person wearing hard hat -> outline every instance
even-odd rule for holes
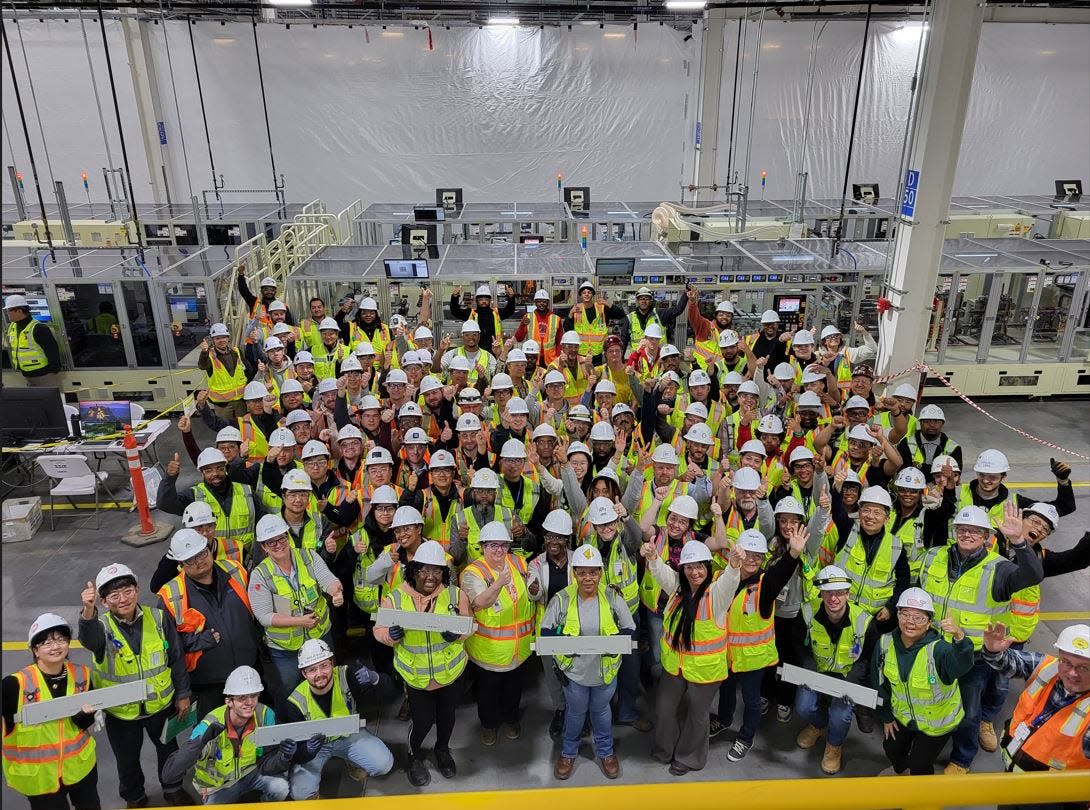
[[[815,450],[824,452],[829,466],[834,475],[840,467],[845,466],[854,471],[865,485],[882,486],[894,477],[903,464],[900,454],[878,425],[854,426],[847,433],[847,445],[845,449],[832,452],[832,448],[822,445],[820,430],[815,439]]]
[[[479,540],[482,556],[468,565],[462,573],[460,583],[468,598],[477,623],[477,631],[466,640],[466,652],[477,668],[477,703],[482,742],[487,748],[496,744],[500,724],[506,724],[505,736],[511,741],[521,737],[519,709],[524,683],[524,665],[531,653],[530,645],[535,630],[534,609],[527,590],[527,567],[522,558],[510,552],[512,540],[506,525],[495,520],[480,529]]]
[[[415,492],[429,486],[428,467],[431,456],[428,437],[422,427],[411,427],[402,434],[398,451],[392,481],[404,490]]]
[[[563,331],[576,331],[581,339],[579,353],[584,357],[590,356],[594,365],[599,366],[603,364],[605,349],[604,343],[609,337],[609,322],[625,320],[628,316],[624,308],[606,302],[603,294],[596,299],[594,285],[589,281],[583,281],[577,290],[578,299],[563,324]]]
[[[155,750],[164,798],[170,805],[181,806],[192,804],[192,798],[184,790],[180,779],[173,783],[162,780],[164,762],[178,748],[174,741],[163,742],[160,737],[170,716],[184,717],[191,704],[190,686],[182,644],[174,623],[161,608],[151,608],[139,604],[140,591],[135,574],[125,564],[113,563],[99,570],[94,583],[89,581],[81,595],[82,607],[78,629],[78,640],[92,657],[92,686],[97,689],[115,686],[140,678],[147,679],[148,699],[105,709],[105,721],[108,739],[116,760],[119,796],[130,806],[143,807],[148,801],[140,758],[144,734],[148,736]],[[108,610],[101,615],[96,606],[100,599]]]
[[[851,581],[845,571],[828,564],[812,580],[819,596],[816,601],[804,600],[801,606],[803,620],[795,627],[795,640],[801,648],[808,649],[813,669],[826,676],[856,682],[860,676],[860,661],[868,661],[876,638],[871,614],[849,601]],[[828,775],[836,775],[842,768],[842,749],[852,723],[853,705],[850,699],[825,695],[806,685],[799,685],[796,695],[794,710],[807,724],[797,735],[796,744],[803,750],[812,749],[823,736],[826,740],[820,767]]]
[[[538,390],[541,400],[539,407],[541,414],[541,422],[550,424],[559,432],[569,411],[577,407],[586,408],[576,403],[570,403],[565,394],[567,388],[568,380],[563,372],[554,367],[547,369],[540,369],[539,378],[535,378],[535,386]],[[590,425],[591,419],[587,419],[587,432]]]
[[[224,323],[216,323],[211,326],[208,337],[201,342],[196,366],[207,375],[208,400],[215,409],[217,415],[231,423],[247,413],[243,396],[249,378],[246,366],[237,347],[232,346],[229,328]]]
[[[918,429],[914,432],[907,434],[901,442],[899,449],[904,460],[928,474],[935,460],[941,456],[951,456],[956,462],[959,470],[963,462],[962,448],[943,432],[946,418],[942,408],[933,404],[926,404],[920,410],[918,417]]]
[[[1052,654],[1015,649],[1016,642],[1001,622],[988,625],[983,636],[983,657],[990,667],[1010,678],[1022,678],[1027,683],[1004,730],[1002,741],[1002,750],[1005,770],[1016,773],[1045,771],[1090,770],[1090,626],[1083,624],[1070,625],[1061,631],[1053,645],[1056,652]],[[1028,810],[1042,806],[1035,804],[1012,805]],[[1073,803],[1062,807],[1082,807],[1081,803]]]
[[[532,391],[531,382],[532,374],[528,375],[528,356],[522,348],[516,346],[504,352],[498,360],[503,363],[507,377],[511,383],[511,395],[525,399],[529,399]],[[495,392],[495,377],[492,386]]]
[[[878,423],[894,443],[915,435],[919,428],[919,421],[914,413],[918,397],[918,387],[905,382],[892,389],[888,388],[886,394],[876,402],[875,407]]]
[[[408,378],[410,388],[415,391],[418,390],[425,371],[423,362],[416,350],[411,350],[400,357],[400,367],[406,374]]]
[[[247,269],[245,263],[240,263],[237,268],[237,288],[239,293],[246,305],[249,319],[271,327],[272,323],[268,310],[270,305],[275,301],[278,288],[278,284],[275,279],[268,277],[262,278],[259,285],[259,296],[255,295],[249,288],[245,275]],[[290,312],[285,308],[285,321],[294,326],[295,321]]]
[[[790,338],[791,333],[782,330],[780,317],[777,311],[769,309],[764,311],[760,319],[760,326],[758,330],[744,338],[756,358],[766,358],[766,368],[773,369],[780,363],[787,360],[787,342]]]
[[[717,494],[717,500],[721,505],[726,504],[726,510],[724,514],[725,534],[728,542],[721,547],[714,548],[713,567],[716,573],[727,566],[726,553],[744,530],[757,529],[767,538],[773,537],[777,522],[764,490],[765,485],[758,472],[749,467],[742,467],[729,477],[725,476],[722,486]]]
[[[517,306],[517,300],[514,288],[509,284],[504,284],[505,302],[499,307],[494,306],[491,288],[486,284],[482,284],[475,291],[475,306],[471,308],[463,306],[462,299],[463,288],[459,284],[452,293],[450,300],[451,315],[456,321],[473,322],[479,325],[481,345],[492,348],[495,339],[503,340],[502,321],[513,316]]]
[[[726,446],[732,454],[737,453],[746,442],[756,438],[757,428],[762,417],[758,403],[760,394],[760,389],[757,383],[752,380],[744,380],[737,386],[737,408],[730,413],[723,423],[726,427],[727,439]]]
[[[1004,537],[1013,560],[1004,558],[989,546],[995,528],[988,514],[978,505],[960,508],[953,520],[955,543],[932,548],[921,566],[920,585],[934,600],[936,618],[953,617],[963,629],[977,654],[974,666],[960,678],[961,695],[964,706],[964,717],[954,735],[950,762],[945,771],[949,776],[967,773],[980,746],[983,695],[992,672],[981,656],[984,629],[1011,611],[1011,601],[1014,594],[1039,583],[1044,576],[1040,557],[1025,538],[1022,511],[1012,503],[1007,503],[999,530]]]
[[[611,382],[616,390],[616,402],[638,407],[643,397],[643,389],[633,369],[626,365],[622,339],[616,335],[608,335],[603,342],[603,361],[600,366],[596,363],[596,379]]]
[[[503,445],[499,454],[498,463],[501,472],[498,505],[510,512],[513,521],[509,525],[517,553],[527,560],[538,547],[536,533],[549,508],[549,499],[542,496],[540,482],[524,474],[528,457],[525,444],[517,439],[508,439]]]
[[[333,650],[322,639],[307,639],[298,652],[298,668],[303,680],[287,698],[280,721],[288,723],[311,721],[361,714],[364,705],[373,700],[375,693],[391,692],[391,679],[363,665],[349,667],[335,665]],[[393,769],[394,757],[384,742],[363,728],[352,734],[330,738],[318,733],[298,746],[307,750],[307,761],[296,765],[290,770],[291,798],[298,801],[318,798],[323,768],[332,757],[345,761],[349,778],[365,785],[368,777],[383,776]]]
[[[610,702],[616,690],[622,655],[557,655],[552,659],[562,678],[566,707],[560,752],[554,767],[554,776],[561,780],[569,779],[575,767],[584,722],[589,722],[596,756],[603,774],[611,780],[620,776],[620,763],[614,751]],[[626,601],[616,591],[604,587],[602,555],[595,547],[585,544],[576,549],[571,558],[573,581],[549,600],[541,624],[541,634],[555,636],[595,636],[632,635],[636,627]]]
[[[367,453],[365,465],[366,475],[366,480],[362,489],[362,493],[365,499],[379,486],[391,485],[397,493],[399,498],[403,497],[404,493],[402,489],[393,482],[393,457],[385,447],[372,447]]]
[[[581,403],[589,408],[595,415],[596,421],[602,420],[609,421],[609,414],[617,398],[617,388],[610,379],[597,380],[597,374],[593,371],[588,377],[588,386],[582,397]]]
[[[429,374],[421,378],[419,386],[419,396],[417,402],[424,415],[422,425],[431,441],[452,451],[455,445],[453,434],[456,428],[457,418],[455,414],[453,397],[448,397],[445,387],[438,378]]]
[[[790,495],[803,507],[805,520],[809,520],[816,510],[818,497],[822,491],[828,489],[828,477],[823,463],[818,470],[818,462],[812,450],[804,445],[798,445],[783,457],[788,461],[779,485],[769,492],[769,500],[774,506],[782,498]]]
[[[276,396],[270,393],[262,382],[252,381],[244,387],[243,398],[245,402],[246,413],[237,419],[235,424],[241,433],[243,441],[248,447],[248,464],[258,463],[268,452],[268,443],[267,438],[279,424],[280,415],[273,408],[278,404]],[[232,424],[228,421],[220,417],[210,409],[199,410],[205,423],[209,428],[217,431]]]
[[[501,448],[509,441],[513,440],[524,445],[530,441],[530,433],[528,429],[530,415],[528,403],[520,398],[511,397],[507,400],[502,411],[500,424],[490,433],[490,448]]]
[[[528,452],[531,456],[531,465],[535,461],[544,468],[551,479],[560,476],[560,465],[557,459],[556,451],[560,441],[560,437],[551,425],[544,423],[535,427],[530,436],[530,442],[527,448]],[[546,487],[550,495],[555,497],[560,494],[560,487],[552,488]],[[546,479],[542,479],[543,486]]]
[[[310,317],[301,320],[298,327],[300,337],[303,344],[302,348],[309,350],[319,349],[322,343],[321,337],[319,333],[319,324],[326,318],[326,305],[323,299],[319,297],[312,297],[308,303]]]
[[[932,546],[944,544],[947,538],[947,527],[956,510],[955,488],[952,481],[937,493],[928,490],[924,474],[917,467],[905,467],[898,472],[893,483],[894,502],[888,521],[888,529],[897,538],[908,557],[911,581],[918,582],[924,558]]]
[[[968,635],[951,616],[939,617],[931,595],[920,588],[905,589],[897,601],[897,628],[882,635],[874,648],[871,665],[871,683],[877,689],[879,701],[875,713],[883,726],[883,748],[892,766],[879,775],[932,775],[937,758],[965,715],[963,704],[963,679],[973,668],[973,646]]]
[[[688,414],[688,407],[693,404],[701,404],[706,412],[704,420],[714,436],[720,436],[722,426],[727,416],[727,410],[723,403],[712,398],[712,380],[703,369],[694,369],[689,375],[687,381],[687,391],[678,395],[674,409],[666,418],[666,422],[676,428],[681,427],[684,434],[690,426],[683,425],[684,416]]]
[[[269,445],[266,456],[260,466],[260,475],[256,492],[257,500],[264,512],[275,512],[282,504],[280,488],[270,488],[270,481],[274,486],[282,482],[283,475],[292,470],[300,469],[301,465],[296,456],[296,438],[289,428],[277,427],[268,437]]]
[[[705,479],[690,483],[679,480],[678,475],[679,458],[674,448],[668,444],[659,444],[649,458],[645,452],[641,453],[637,468],[629,478],[622,500],[623,507],[643,526],[644,518],[650,515],[652,523],[660,526],[665,523],[669,506],[675,498],[684,495],[692,497],[698,504],[707,502],[710,498],[710,483]]]
[[[182,522],[184,528],[193,529],[205,539],[210,554],[216,559],[223,559],[230,556],[241,564],[241,548],[236,547],[229,556],[224,545],[216,536],[216,519],[210,507],[202,501],[196,501],[183,509]],[[178,575],[181,565],[171,554],[168,547],[149,582],[150,593],[157,593],[165,584]]]
[[[181,778],[193,767],[193,784],[204,804],[231,804],[241,802],[247,794],[258,792],[262,802],[284,802],[290,794],[289,773],[293,763],[300,763],[314,756],[307,743],[300,744],[290,738],[271,748],[258,747],[251,738],[257,728],[275,725],[276,719],[273,710],[258,701],[264,686],[257,671],[250,666],[240,666],[230,673],[223,687],[220,705],[208,711],[164,766],[164,773]]]
[[[870,363],[877,357],[878,347],[868,329],[861,322],[854,322],[852,331],[862,340],[862,345],[848,348],[843,335],[835,325],[831,324],[824,326],[819,336],[820,363],[830,369],[836,378],[838,388],[842,391],[850,390],[852,378],[852,365],[856,363]]]
[[[686,285],[686,302],[688,322],[693,339],[692,358],[701,369],[708,371],[714,368],[720,358],[719,337],[723,332],[731,329],[735,312],[734,305],[729,299],[717,302],[714,313],[714,321],[704,317],[700,310],[698,292],[692,285]]]
[[[413,560],[416,553],[424,541],[423,534],[423,517],[415,507],[402,504],[395,512],[391,525],[394,539],[365,571],[364,578],[368,585],[381,584],[381,594],[386,595],[403,581],[407,564]]]
[[[343,567],[352,571],[353,604],[364,614],[364,626],[373,626],[372,617],[378,610],[382,590],[380,582],[370,583],[366,577],[367,571],[384,550],[396,542],[392,526],[398,505],[398,495],[392,487],[386,485],[375,489],[362,521],[352,533],[337,562],[339,570]],[[369,646],[374,666],[384,672],[392,672],[392,655],[385,645],[376,644]]]
[[[442,352],[441,365],[442,371],[451,373],[451,380],[459,390],[467,385],[475,385],[479,379],[486,385],[496,371],[496,359],[486,347],[491,346],[491,342],[484,342],[486,337],[483,333],[481,325],[475,320],[466,320],[461,327],[462,346],[450,349],[450,335],[445,336],[440,345]],[[455,376],[455,372],[465,372],[465,379],[460,380]]]
[[[283,701],[300,681],[296,658],[302,643],[309,638],[324,638],[328,644],[331,629],[326,593],[335,608],[343,602],[343,586],[316,551],[292,546],[287,523],[278,515],[265,515],[257,524],[256,539],[266,557],[251,572],[247,592],[254,616],[265,631],[265,646],[279,677],[277,697]]]
[[[420,493],[421,511],[424,521],[424,536],[439,543],[445,550],[450,551],[455,558],[464,557],[464,547],[460,547],[460,541],[457,530],[457,516],[461,508],[462,489],[456,481],[456,462],[454,457],[448,450],[438,450],[431,456],[428,467],[428,486]]]
[[[728,673],[727,633],[728,613],[738,585],[743,552],[738,546],[732,551],[730,563],[718,577],[713,577],[711,553],[705,544],[694,538],[686,541],[677,558],[676,568],[663,559],[653,543],[645,542],[639,550],[657,587],[665,596],[663,628],[659,638],[652,639],[662,666],[655,703],[655,732],[651,757],[667,765],[672,775],[681,776],[693,770],[700,770],[706,765],[709,747],[710,707]]]
[[[547,365],[552,362],[560,351],[560,338],[563,330],[561,318],[552,311],[552,299],[547,289],[538,288],[533,297],[533,310],[523,315],[521,322],[514,335],[514,340],[520,343],[531,337],[542,346],[543,362]]]
[[[318,323],[318,331],[320,342],[316,345],[312,345],[310,350],[314,361],[314,373],[319,380],[334,379],[339,378],[341,371],[341,366],[345,360],[353,354],[349,346],[341,341],[341,331],[337,320],[331,317],[325,317]]]
[[[455,557],[458,564],[472,563],[481,557],[480,533],[484,525],[493,522],[500,522],[508,526],[514,525],[514,517],[512,511],[500,503],[501,482],[499,477],[492,469],[483,468],[473,471],[470,481],[463,498],[462,508],[457,517],[457,531],[459,539],[465,546],[465,558]]]
[[[649,287],[640,287],[636,294],[636,306],[628,311],[622,332],[622,338],[627,345],[626,355],[630,355],[639,349],[651,324],[655,324],[658,337],[653,340],[661,340],[674,325],[677,319],[686,309],[689,303],[686,297],[680,295],[674,304],[661,311],[654,306],[654,294]]]
[[[653,379],[663,372],[660,363],[661,346],[665,337],[665,330],[656,322],[650,322],[644,331],[640,340],[634,349],[627,356],[626,363],[635,373],[641,384]],[[635,313],[630,313],[631,317],[635,317]]]
[[[452,450],[455,457],[458,480],[463,487],[468,487],[474,471],[490,467],[488,448],[489,435],[483,428],[478,416],[471,413],[462,413],[458,417],[455,427],[456,449]]]
[[[858,428],[865,429],[870,427],[871,406],[863,397],[851,396],[836,411],[831,421],[821,425],[814,435],[814,443],[815,451],[846,452],[848,448],[849,437],[853,429]]]
[[[581,339],[578,333],[570,329],[561,336],[560,351],[556,358],[547,367],[547,371],[555,371],[562,375],[565,385],[563,396],[568,402],[569,407],[578,404],[588,389],[589,379],[593,372],[592,361],[587,357],[581,357],[580,353]]]
[[[260,360],[255,364],[257,371],[255,378],[264,383],[271,394],[279,401],[281,388],[288,379],[294,380],[296,376],[293,363],[288,353],[287,347],[281,338],[274,335],[265,340],[262,347],[264,360]]]
[[[101,806],[97,790],[96,743],[91,733],[96,711],[87,703],[70,716],[49,723],[27,724],[22,722],[22,712],[28,703],[86,693],[91,689],[91,671],[87,666],[73,663],[68,659],[72,635],[71,627],[65,619],[54,613],[44,613],[31,624],[27,636],[32,663],[3,678],[0,688],[2,694],[3,740],[2,765],[4,780],[12,790],[26,797],[32,809],[67,808],[70,803],[77,810],[98,810]]]
[[[348,314],[343,307],[334,315],[339,324],[342,341],[353,350],[363,342],[370,344],[375,354],[375,362],[381,367],[386,367],[385,358],[387,347],[393,345],[392,336],[389,326],[382,322],[377,303],[372,297],[365,297],[360,302],[354,317],[349,319]]]
[[[435,632],[379,625],[374,628],[376,640],[393,648],[393,666],[407,686],[410,718],[408,775],[411,783],[418,787],[428,784],[431,778],[423,756],[422,746],[434,725],[436,730],[435,757],[440,773],[447,779],[454,777],[457,771],[450,749],[456,710],[462,695],[462,676],[468,660],[465,648],[466,636],[450,631]],[[429,540],[420,545],[413,558],[405,567],[404,579],[383,597],[382,606],[396,610],[454,616],[468,616],[470,612],[469,598],[452,580],[448,556],[437,542]]]
[[[59,374],[62,369],[59,348],[55,337],[49,325],[38,321],[32,317],[28,300],[21,293],[5,297],[4,305],[8,321],[6,340],[11,368],[21,374],[27,385],[37,387],[60,387]]]
[[[720,332],[717,339],[717,356],[708,371],[709,375],[714,376],[721,390],[727,393],[725,400],[727,405],[735,406],[732,397],[727,386],[737,386],[745,379],[751,378],[755,373],[759,373],[756,359],[747,341],[742,340],[735,330],[728,328]]]
[[[592,471],[597,472],[613,464],[616,451],[616,432],[609,421],[598,421],[593,424],[588,437],[592,455]]]

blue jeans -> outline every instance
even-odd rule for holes
[[[271,646],[267,646],[271,661],[278,675],[279,685],[274,689],[268,690],[275,695],[277,705],[273,707],[277,715],[281,715],[288,696],[304,680],[298,667],[298,651],[289,651]],[[333,644],[331,635],[327,633],[321,639],[332,648]],[[266,684],[266,688],[270,688],[270,684]]]
[[[620,667],[616,681],[617,685],[616,693],[617,699],[617,720],[621,723],[630,723],[638,719],[638,713],[636,705],[640,690],[640,675],[641,663],[639,654],[635,651],[622,656]],[[640,622],[637,612],[633,617],[636,624],[636,630],[633,637],[639,632]]]
[[[761,716],[761,687],[764,674],[764,668],[753,671],[747,672],[733,672],[720,684],[718,718],[721,724],[728,727],[732,723],[737,701],[736,686],[741,689],[743,702],[742,724],[738,738],[748,745],[752,745]]]
[[[361,730],[355,734],[328,741],[313,759],[302,765],[295,765],[291,771],[291,796],[294,801],[317,798],[323,768],[327,761],[334,756],[366,771],[369,776],[382,776],[392,770],[394,762],[392,753],[382,741],[365,730]]]
[[[239,802],[245,794],[254,791],[261,791],[262,802],[281,802],[287,800],[290,790],[288,780],[281,776],[262,775],[256,767],[235,783],[221,788],[205,796],[203,800],[204,804],[234,804]]]
[[[989,679],[984,689],[981,701],[981,720],[986,722],[993,723],[1005,704],[1009,691],[1009,679],[1005,674],[993,669],[990,673]],[[1024,642],[1016,642],[1011,645],[1011,650],[1022,650],[1025,646]]]
[[[800,685],[796,693],[795,710],[799,717],[816,728],[827,731],[827,741],[829,745],[842,746],[851,727],[853,712],[853,706],[841,698],[833,698],[818,693],[808,686]]]
[[[661,674],[660,651],[660,642],[663,631],[663,615],[653,613],[652,611],[646,610],[644,614],[647,619],[647,634],[652,674],[656,677]]]
[[[612,755],[614,748],[610,702],[617,687],[616,677],[611,683],[587,688],[570,680],[564,686],[565,697],[567,706],[565,716],[563,737],[560,756],[573,758],[578,755],[584,721],[589,714],[596,756],[602,758]]]
[[[973,669],[959,680],[960,689],[964,712],[964,718],[954,732],[950,761],[965,768],[969,768],[979,749],[978,733],[982,714],[982,699],[985,687],[993,670],[983,659],[980,653],[977,653]]]

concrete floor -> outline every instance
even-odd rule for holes
[[[94,516],[60,516],[56,531],[48,532],[48,519],[32,541],[2,546],[2,604],[3,672],[8,674],[26,663],[28,654],[22,647],[28,626],[41,612],[56,611],[75,622],[81,590],[103,565],[120,560],[148,576],[167,547],[163,543],[137,550],[120,543],[119,538],[136,520],[135,516],[115,510],[103,513],[102,529],[96,529]],[[441,778],[431,762],[432,782],[423,792],[557,786],[551,768],[558,749],[546,732],[551,713],[539,672],[523,699],[523,737],[513,743],[502,738],[495,748],[485,750],[479,742],[475,709],[468,701],[460,711],[452,747],[460,771],[453,781]],[[963,446],[968,467],[979,450],[997,446],[1007,454],[1012,466],[1010,482],[1042,486],[1015,486],[1019,491],[1051,499],[1055,491],[1048,458],[1059,455],[1072,464],[1078,512],[1066,519],[1047,545],[1057,550],[1067,548],[1090,527],[1090,464],[1020,437],[961,403],[942,403],[948,418],[948,433]],[[793,743],[801,722],[778,723],[773,713],[763,719],[755,746],[741,763],[728,763],[725,755],[734,736],[728,731],[713,741],[708,767],[683,778],[689,780],[726,780],[818,777],[821,746],[802,752]],[[990,403],[985,407],[999,418],[1053,443],[1090,456],[1090,434],[1085,423],[1086,403],[1081,401]],[[368,796],[413,793],[404,770],[408,724],[396,720],[397,705],[391,705],[377,716],[368,716],[368,727],[391,746],[399,765],[388,777],[370,781]],[[665,767],[650,758],[650,735],[618,726],[616,736],[624,783],[673,782]],[[1044,582],[1042,611],[1049,613],[1077,613],[1084,622],[1090,613],[1090,571],[1082,571]],[[872,776],[887,766],[878,732],[865,737],[854,728],[845,746],[844,776]],[[105,808],[123,806],[116,794],[117,781],[113,758],[104,735],[99,735],[99,791]],[[589,743],[584,743],[581,759],[568,786],[599,785],[608,783],[593,760]],[[1042,622],[1029,647],[1048,650],[1060,629],[1074,619]],[[151,744],[143,752],[152,804],[162,799],[155,779]],[[980,753],[972,769],[981,772],[1002,770],[1000,755]],[[164,435],[159,455],[165,459],[181,446],[176,430]],[[2,803],[26,806],[4,786]],[[341,795],[358,795],[359,787],[345,779]],[[111,476],[115,491],[126,483],[120,475]],[[212,437],[199,428],[198,442],[210,442]],[[86,661],[83,650],[73,650],[73,660]],[[154,514],[177,523],[176,517]]]

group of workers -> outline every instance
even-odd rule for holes
[[[435,731],[432,759],[443,778],[458,773],[450,744],[458,706],[472,685],[483,746],[519,740],[526,677],[540,670],[551,702],[556,780],[570,778],[588,737],[597,765],[609,780],[622,773],[612,729],[623,724],[647,735],[650,754],[677,777],[706,767],[711,743],[741,718],[725,757],[740,762],[757,741],[761,719],[774,708],[777,723],[801,722],[796,745],[821,749],[820,771],[837,774],[853,719],[862,735],[878,732],[893,774],[930,774],[951,741],[946,774],[967,774],[980,748],[1002,752],[1009,771],[1090,769],[1090,626],[1068,626],[1047,655],[1024,650],[1038,623],[1042,580],[1090,565],[1090,532],[1068,551],[1048,551],[1048,539],[1075,508],[1068,464],[1052,461],[1057,496],[1046,502],[1007,489],[1008,460],[998,448],[983,449],[969,468],[939,406],[917,407],[917,386],[903,383],[875,392],[874,340],[855,324],[862,345],[852,349],[836,326],[788,332],[770,309],[755,334],[736,333],[728,299],[706,318],[692,289],[665,313],[642,288],[632,311],[605,302],[588,282],[565,320],[542,288],[513,336],[504,335],[502,309],[483,286],[470,307],[458,290],[449,304],[462,323],[458,342],[431,331],[429,292],[414,330],[400,316],[385,323],[374,300],[343,301],[332,318],[319,298],[297,322],[268,277],[253,295],[240,270],[239,289],[249,309],[236,346],[229,326],[215,323],[198,359],[209,380],[178,427],[197,476],[182,476],[181,453],[168,462],[157,505],[183,519],[149,584],[120,562],[107,565],[86,585],[77,629],[55,613],[41,616],[27,634],[33,662],[3,681],[4,777],[37,808],[98,808],[91,707],[55,723],[31,725],[19,719],[26,704],[145,678],[147,700],[105,709],[105,727],[117,764],[121,797],[132,808],[148,804],[139,752],[145,734],[155,748],[163,795],[172,804],[190,804],[186,774],[203,803],[316,798],[326,762],[338,758],[358,782],[390,772],[396,761],[386,743],[366,730],[258,746],[251,737],[264,726],[362,714],[391,701],[409,726],[406,771],[415,787],[432,780],[424,741]],[[586,636],[586,652],[535,655],[535,639]],[[674,320],[685,313],[695,341],[683,352],[667,341]],[[1012,677],[1028,683],[1011,719],[1000,717]],[[435,614],[429,622],[382,623],[382,610]],[[67,660],[74,634],[92,657],[88,667]],[[617,635],[630,637],[631,653],[593,646]],[[779,663],[823,677],[777,678]],[[852,697],[872,690],[874,710]]]

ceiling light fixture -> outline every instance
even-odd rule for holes
[[[515,26],[519,25],[519,18],[515,17],[491,17],[488,21],[489,26]]]
[[[665,4],[665,8],[670,11],[703,11],[707,4],[706,0],[666,0]]]
[[[280,7],[307,7],[313,5],[313,0],[269,0],[270,5]]]

